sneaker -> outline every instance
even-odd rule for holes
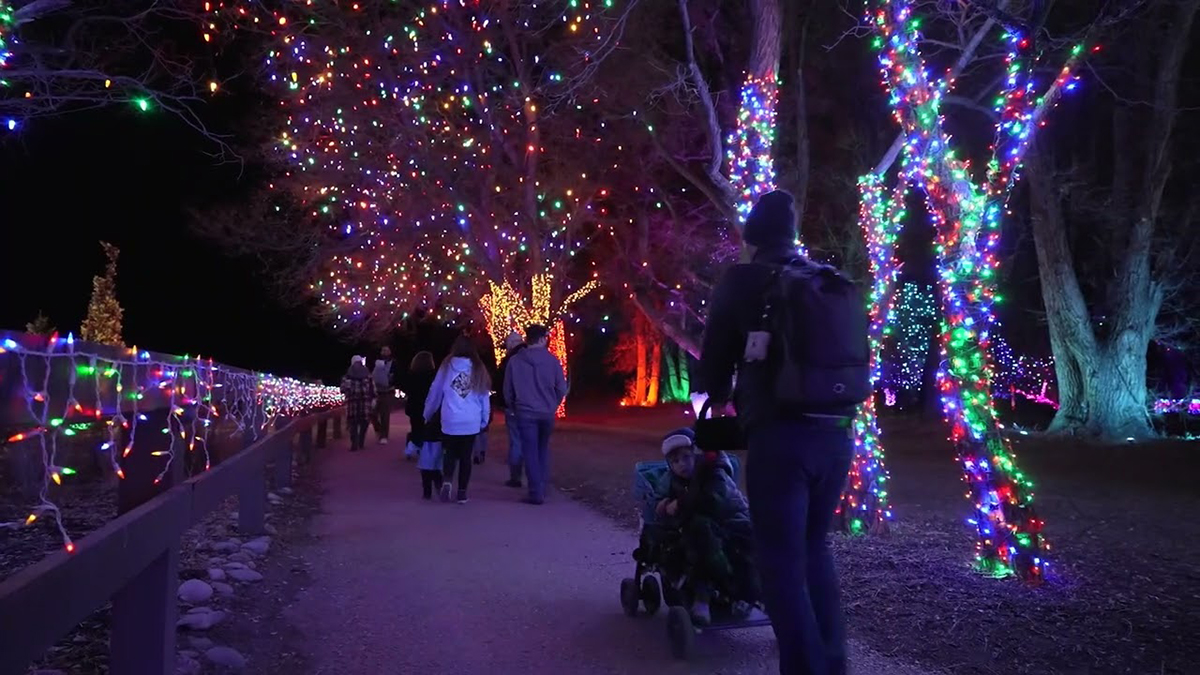
[[[515,479],[510,479],[504,483],[505,486],[515,488],[522,488],[522,481]]]
[[[467,494],[465,490],[459,490],[457,494],[457,504],[466,504],[468,501]]]
[[[533,505],[542,505],[545,501],[541,499],[537,499],[533,497],[526,496],[520,500],[521,503]]]
[[[440,489],[440,495],[441,501],[446,502],[451,501],[452,489],[451,485],[447,482],[442,485]]]
[[[748,618],[752,612],[753,606],[747,602],[738,600],[734,602],[732,606],[732,613],[734,617],[740,620]]]
[[[691,616],[694,623],[699,626],[708,626],[711,622],[711,614],[708,602],[698,600],[693,603],[690,612]]]
[[[387,445],[389,440],[385,437],[378,439],[378,443],[381,445]]]

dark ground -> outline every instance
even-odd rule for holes
[[[878,652],[961,674],[1179,674],[1200,672],[1200,564],[1200,525],[1194,517],[1200,501],[1194,478],[1200,466],[1200,453],[1194,443],[1174,442],[1100,447],[1020,435],[1015,445],[1020,464],[1037,482],[1037,503],[1053,545],[1054,575],[1046,585],[1031,589],[1014,580],[993,580],[973,572],[969,566],[972,537],[964,522],[968,512],[959,472],[941,425],[894,417],[883,420],[896,523],[890,535],[856,538],[836,537],[835,543],[852,634]],[[680,408],[625,411],[620,421],[583,413],[562,425],[554,440],[554,473],[559,486],[631,528],[639,524],[631,492],[634,462],[659,457],[658,440],[664,432],[691,421]],[[600,436],[595,432],[604,421],[610,435]]]
[[[256,562],[265,580],[254,584],[237,584],[235,597],[213,602],[228,614],[225,621],[201,634],[218,644],[231,647],[257,662],[274,664],[269,672],[301,674],[309,671],[306,648],[299,633],[288,629],[280,614],[309,582],[308,565],[298,558],[297,550],[311,541],[310,521],[319,508],[321,489],[315,472],[309,467],[298,468],[293,480],[294,495],[268,509],[268,521],[276,530],[269,555]],[[33,669],[59,670],[70,675],[103,675],[110,672],[108,663],[109,605],[104,606],[56,644]],[[55,496],[73,535],[78,538],[115,517],[115,485],[110,481],[85,481]],[[180,581],[190,578],[206,579],[207,559],[210,554],[198,549],[198,543],[238,536],[236,525],[236,499],[231,498],[201,523],[187,532],[183,538],[180,565]],[[0,579],[18,570],[24,563],[54,551],[61,545],[50,527],[20,529],[0,547]],[[180,651],[191,648],[187,634],[179,633],[177,647]],[[202,673],[216,673],[211,664],[204,663]]]
[[[1040,589],[982,577],[969,568],[971,536],[963,521],[968,513],[958,471],[941,425],[893,417],[883,420],[897,523],[889,535],[835,540],[852,635],[876,652],[959,674],[1200,674],[1193,661],[1200,652],[1200,526],[1194,518],[1200,499],[1194,480],[1200,459],[1195,443],[1175,442],[1100,447],[1019,435],[1016,446],[1020,464],[1038,483],[1038,504],[1054,548],[1053,578]],[[561,488],[631,529],[639,524],[631,492],[633,463],[659,457],[658,441],[666,430],[691,423],[680,406],[653,410],[621,410],[619,414],[578,412],[555,433],[553,463],[554,478]],[[239,588],[232,618],[212,632],[219,643],[235,647],[256,661],[277,654],[284,672],[306,673],[304,646],[293,632],[278,630],[280,614],[309,574],[291,550],[309,536],[307,522],[316,508],[316,485],[301,481],[296,492],[272,518],[281,532],[266,561],[264,584]],[[106,614],[103,609],[60,643],[43,664],[80,674],[105,673]],[[55,496],[76,538],[113,515],[111,487],[84,484]],[[0,551],[0,578],[61,545],[51,527],[45,525],[5,532]],[[493,441],[492,454],[504,452],[503,433]]]

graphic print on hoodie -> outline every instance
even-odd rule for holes
[[[450,388],[462,398],[466,399],[471,392],[471,375],[470,371],[459,371],[450,384]]]

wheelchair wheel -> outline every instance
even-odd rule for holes
[[[653,615],[658,611],[662,604],[662,594],[659,582],[657,578],[651,575],[648,575],[643,578],[641,588],[641,600],[648,614]]]
[[[694,649],[695,633],[689,612],[685,607],[676,606],[670,608],[667,618],[667,631],[672,654],[676,659],[685,660],[690,658]]]
[[[626,615],[630,617],[637,616],[640,598],[638,585],[635,579],[631,578],[626,578],[622,580],[620,587],[620,596],[621,604]]]

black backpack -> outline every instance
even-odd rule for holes
[[[773,381],[774,402],[781,410],[802,411],[834,410],[861,404],[872,394],[870,376],[869,317],[864,297],[855,284],[832,267],[798,259],[775,267],[765,293],[762,329],[770,334],[765,366]]]

